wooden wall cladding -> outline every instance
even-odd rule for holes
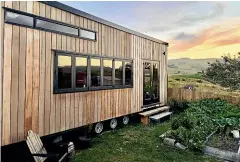
[[[160,61],[160,93],[161,101],[166,103],[167,93],[167,55],[161,55],[166,46],[151,41],[119,30],[61,10],[51,7],[39,2],[10,1],[0,3],[6,7],[22,11],[85,28],[97,31],[97,41],[91,41],[54,33],[7,24],[1,19],[1,28],[3,44],[4,51],[1,55],[0,60],[1,66],[0,84],[3,88],[0,94],[0,102],[2,117],[1,128],[2,142],[1,146],[24,140],[26,136],[26,132],[31,129],[41,136],[50,134],[82,126],[88,124],[141,111],[141,107],[143,103],[143,76],[142,72],[143,66],[143,59],[156,60]],[[82,53],[98,54],[98,55],[132,59],[134,60],[133,80],[134,78],[133,88],[83,92],[62,94],[53,94],[53,61],[54,57],[52,49]],[[3,10],[1,7],[1,18],[3,17]]]

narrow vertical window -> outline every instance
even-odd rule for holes
[[[153,86],[153,92],[152,96],[154,101],[157,102],[159,101],[159,74],[158,76],[159,70],[159,65],[158,63],[154,63],[153,66],[153,84],[152,82]]]
[[[87,86],[87,58],[85,57],[76,57],[76,68],[75,66],[76,70],[76,88],[86,88]]]
[[[106,86],[111,86],[113,85],[112,74],[112,60],[103,60],[103,85]]]
[[[115,81],[115,85],[123,85],[123,62],[121,61],[115,61],[115,79],[114,77]]]
[[[91,87],[97,87],[101,86],[101,62],[100,58],[91,58],[91,79],[90,83]]]
[[[72,67],[71,56],[68,56],[58,55],[58,88],[61,89],[67,89],[72,87],[72,79],[71,75]]]
[[[132,62],[128,61],[126,61],[125,64],[125,85],[132,85],[133,83],[133,82],[132,79],[133,81],[132,74]]]

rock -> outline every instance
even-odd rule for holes
[[[234,138],[239,139],[240,138],[239,134],[239,130],[234,130],[230,132],[232,133]]]
[[[176,142],[176,140],[169,138],[164,138],[163,143],[167,145],[174,146]]]
[[[187,147],[183,145],[178,142],[175,144],[175,148],[176,147],[182,150],[186,150],[187,148]]]
[[[240,162],[240,154],[233,152],[222,150],[221,150],[217,148],[206,146],[203,151],[205,154],[217,157],[217,158],[221,158],[222,159],[236,162]]]

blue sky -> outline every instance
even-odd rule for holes
[[[240,26],[240,2],[172,2],[163,1],[157,2],[101,2],[97,1],[93,2],[84,1],[80,2],[72,1],[63,1],[63,3],[88,13],[102,18],[126,27],[146,34],[170,43],[170,57],[174,58],[183,57],[201,57],[205,58],[210,56],[205,53],[211,53],[215,57],[219,57],[225,52],[235,53],[239,51],[236,45],[240,45],[239,38],[240,40],[240,30],[235,29]],[[206,36],[206,32],[211,33],[216,37],[210,38]],[[225,35],[223,35],[223,31],[225,31]],[[236,32],[233,36],[232,32]],[[217,36],[221,33],[221,37]],[[189,45],[190,42],[193,46]]]

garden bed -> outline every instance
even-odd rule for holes
[[[238,140],[227,134],[223,134],[219,133],[221,134],[214,134],[209,140],[206,145],[217,148],[224,150],[235,152],[239,151],[238,150]]]
[[[236,145],[233,140],[226,134],[228,134],[227,130],[240,129],[240,107],[235,106],[224,101],[219,99],[201,99],[203,100],[193,101],[188,104],[188,108],[174,120],[172,124],[170,133],[167,134],[167,137],[174,139],[178,142],[186,146],[190,149],[195,150],[202,151],[206,144],[206,140],[209,135],[213,132],[219,129],[221,136],[214,135],[209,142],[214,146],[224,147],[228,147],[231,143],[235,144],[229,148],[235,150]],[[216,141],[222,141],[219,143]],[[227,142],[229,145],[226,145]]]

